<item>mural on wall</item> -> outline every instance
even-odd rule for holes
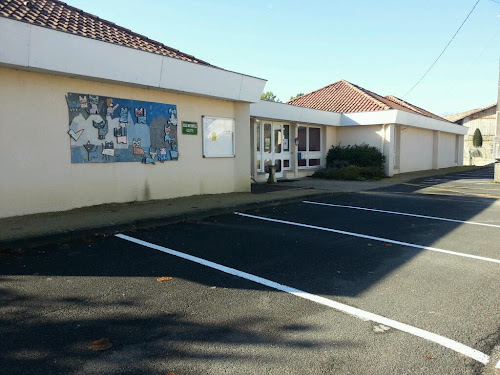
[[[69,133],[72,163],[125,162],[141,162],[145,164],[153,164],[178,159],[177,132],[177,110],[175,105],[116,98],[88,94],[68,93],[67,98],[69,117]]]

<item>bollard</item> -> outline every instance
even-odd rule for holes
[[[267,182],[268,184],[272,184],[277,183],[276,176],[275,177],[276,166],[274,165],[270,165],[268,166],[269,172],[269,176]]]

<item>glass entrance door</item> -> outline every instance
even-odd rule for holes
[[[276,166],[276,178],[284,178],[284,170],[291,170],[291,166],[290,138],[290,125],[277,122],[267,121],[258,121],[256,124],[256,150],[257,162],[256,160],[257,171],[265,172],[267,179],[269,170],[268,168],[271,164]]]

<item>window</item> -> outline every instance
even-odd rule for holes
[[[298,126],[298,141],[299,139],[297,158],[298,166],[302,168],[317,168],[321,166],[321,160],[322,156],[321,147],[321,128],[309,126]]]
[[[256,120],[255,122],[256,132],[256,141],[255,139],[256,147],[256,151],[259,152],[260,152],[261,148],[261,130],[260,121]]]
[[[321,142],[320,141],[320,128],[309,128],[309,151],[320,151],[321,147],[320,146]]]
[[[272,127],[270,123],[265,123],[264,126],[264,152],[266,153],[270,153],[271,151],[271,127]]]
[[[283,151],[288,152],[290,151],[289,138],[290,130],[290,125],[286,125],[286,123],[283,127]]]

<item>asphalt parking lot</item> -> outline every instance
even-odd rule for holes
[[[387,188],[247,211],[106,237],[32,249],[19,249],[0,258],[1,301],[1,367],[7,374],[167,374],[409,374],[496,374],[500,356],[500,185],[491,183],[492,169],[481,170],[422,179]],[[105,351],[89,350],[90,342],[108,337],[113,346]],[[163,276],[173,279],[156,281]]]

